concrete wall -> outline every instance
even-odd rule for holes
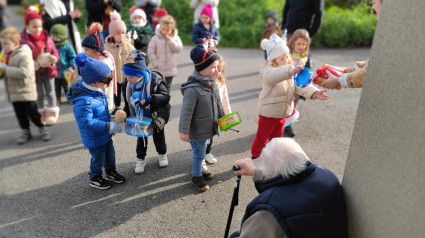
[[[384,0],[380,19],[378,23],[372,48],[368,69],[356,119],[343,181],[348,210],[350,237],[371,237],[375,238],[386,237],[425,237],[425,73],[425,0],[402,1],[398,0]]]

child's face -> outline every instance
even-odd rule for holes
[[[120,32],[122,33],[118,33],[113,36],[115,43],[121,43],[126,36],[126,33],[124,32]]]
[[[276,22],[272,17],[268,17],[267,19],[267,23],[270,25],[274,25]]]
[[[170,36],[172,29],[170,26],[170,25],[165,24],[161,24],[160,27],[160,33],[165,37]]]
[[[19,45],[19,42],[12,42],[11,40],[2,38],[0,39],[1,45],[2,47],[5,52],[5,53],[9,53],[16,49]]]
[[[142,80],[143,80],[144,77],[136,76],[134,76],[126,75],[128,82],[130,85],[134,85],[138,82]]]
[[[301,53],[305,51],[307,47],[307,41],[304,39],[300,37],[296,39],[294,43],[294,51],[297,53]]]
[[[216,61],[218,60],[214,61],[211,65],[204,69],[199,72],[203,77],[207,77],[211,78],[216,76],[218,71],[218,61]]]
[[[101,53],[93,49],[85,47],[83,47],[83,53],[85,53],[88,57],[93,58],[94,58],[100,54]]]
[[[381,10],[382,0],[374,0],[373,3],[372,7],[374,11],[375,10],[376,12],[376,18],[379,19],[380,12]]]
[[[283,54],[275,59],[275,61],[278,66],[287,65],[289,61],[289,55],[290,54],[286,53],[284,54]]]
[[[211,19],[210,17],[204,14],[203,13],[200,17],[200,19],[202,23],[202,24],[206,25],[210,23],[210,19]]]
[[[220,63],[219,63],[217,67],[217,76],[222,75],[224,70],[224,64]]]
[[[146,20],[144,19],[140,16],[137,15],[135,16],[131,19],[131,23],[135,25],[142,24],[143,26],[146,25]]]
[[[60,38],[55,35],[51,35],[51,39],[55,42],[59,42],[63,40],[64,39]]]
[[[29,30],[31,34],[36,35],[36,36],[40,35],[43,29],[42,26],[42,21],[40,19],[36,18],[33,19],[29,21],[27,27],[26,25],[27,30]]]

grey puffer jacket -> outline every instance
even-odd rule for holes
[[[202,77],[198,72],[194,71],[192,75],[189,77],[187,82],[182,85],[180,89],[183,95],[183,100],[179,125],[179,132],[189,134],[190,140],[201,141],[209,139],[215,135],[219,134],[218,128],[216,120],[224,115],[223,109],[214,78],[210,78]]]

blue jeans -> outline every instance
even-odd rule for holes
[[[205,157],[206,153],[206,141],[194,141],[192,140],[190,141],[193,155],[192,164],[192,175],[197,177],[202,176],[202,162]]]
[[[115,156],[115,152],[112,139],[110,141],[103,145],[98,147],[89,149],[89,151],[92,157],[91,159],[90,166],[90,170],[89,174],[91,178],[96,177],[94,176],[102,175],[102,165],[105,169],[105,171],[115,167],[116,161]]]

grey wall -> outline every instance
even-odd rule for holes
[[[425,237],[425,73],[425,0],[384,0],[380,18],[376,30],[364,86],[360,100],[343,181],[343,188],[346,196],[349,220],[350,237]]]

